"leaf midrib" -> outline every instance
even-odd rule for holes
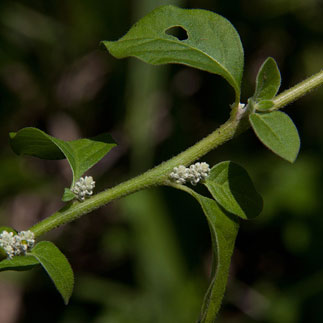
[[[281,139],[272,129],[268,124],[269,123],[266,123],[265,119],[262,118],[256,114],[255,115],[258,119],[259,120],[265,125],[268,130],[269,128],[269,132],[272,133],[273,136],[278,140],[280,144],[282,144],[282,140]]]

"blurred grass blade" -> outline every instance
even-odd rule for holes
[[[145,62],[156,65],[171,63],[177,63],[186,65],[212,73],[220,75],[225,78],[234,89],[236,94],[236,102],[239,102],[240,96],[240,85],[242,77],[243,67],[243,50],[239,35],[230,22],[221,16],[210,11],[197,9],[182,9],[169,5],[157,8],[140,20],[129,30],[127,34],[117,41],[103,41],[102,43],[111,54],[117,58],[123,58],[131,56],[137,57]],[[172,35],[172,31],[178,29],[185,37],[177,37]]]
[[[12,132],[10,134],[10,143],[14,152],[19,155],[29,155],[45,159],[62,159],[67,158],[73,173],[73,181],[72,185],[89,169],[102,159],[116,144],[110,135],[105,133],[89,139],[81,139],[69,141],[64,141],[51,136],[36,128],[29,127],[22,129],[16,133]]]
[[[74,275],[71,267],[68,261],[61,251],[52,243],[48,241],[42,241],[35,245],[35,246],[30,253],[32,255],[37,259],[52,280],[64,300],[65,304],[67,304],[69,300],[73,290],[74,282]]]
[[[215,200],[227,211],[240,217],[243,219],[250,219],[259,215],[262,209],[263,203],[261,196],[257,192],[251,179],[245,169],[237,164],[229,161],[225,161],[214,166],[205,182],[205,184]]]
[[[261,142],[276,154],[281,157],[290,162],[294,162],[298,154],[300,147],[300,140],[299,135],[297,129],[295,125],[288,115],[280,111],[274,111],[266,114],[254,113],[249,116],[250,123],[254,131]]]

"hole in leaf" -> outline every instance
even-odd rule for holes
[[[174,26],[166,30],[166,34],[176,37],[179,41],[188,39],[188,35],[186,30],[182,27],[178,26]]]

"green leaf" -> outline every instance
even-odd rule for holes
[[[73,200],[76,196],[69,188],[65,188],[64,191],[62,199],[63,202],[67,202]]]
[[[81,139],[69,141],[64,141],[51,136],[36,128],[29,127],[22,129],[16,133],[10,132],[10,143],[14,152],[19,155],[29,155],[45,159],[62,159],[67,158],[73,173],[73,180],[72,185],[89,169],[104,157],[116,144],[110,135],[104,134],[88,139]]]
[[[275,96],[279,89],[281,82],[281,77],[280,72],[276,63],[273,58],[269,57],[262,65],[258,73],[256,80],[256,89],[253,97],[255,101],[266,100],[270,100]]]
[[[52,243],[48,241],[42,241],[35,245],[35,247],[31,250],[30,254],[34,256],[39,262],[52,280],[64,300],[65,304],[67,304],[72,293],[74,284],[74,275],[71,267],[68,261],[61,251]]]
[[[39,264],[39,261],[34,257],[30,255],[26,256],[16,256],[11,259],[5,259],[0,262],[0,271],[10,270],[21,271],[28,270]]]
[[[214,200],[207,198],[191,190],[190,194],[195,197],[200,204],[207,219],[211,235],[213,255],[213,264],[211,282],[205,297],[202,308],[199,323],[205,323],[214,322],[217,314],[220,308],[226,287],[230,267],[231,259],[239,226],[238,222],[224,213]]]
[[[15,234],[17,234],[17,231],[14,229],[10,227],[6,226],[1,226],[0,229],[0,235],[3,231],[12,232]]]
[[[280,111],[269,112],[271,113],[262,114],[256,113],[250,114],[249,119],[252,127],[260,141],[271,150],[276,154],[290,162],[294,162],[298,154],[300,147],[300,140],[297,129],[290,117],[284,113]]]
[[[257,192],[251,179],[245,169],[240,166],[239,165],[229,161],[225,161],[213,166],[208,177],[205,181],[205,184],[215,200],[227,211],[240,217],[243,219],[250,219],[259,215],[262,209],[263,203],[261,196]]]
[[[243,69],[243,50],[239,35],[235,29],[228,20],[217,14],[206,10],[196,9],[182,9],[169,5],[157,8],[140,20],[129,30],[127,34],[117,41],[103,41],[102,43],[111,54],[117,58],[123,58],[133,56],[138,58],[147,63],[157,65],[161,64],[174,63],[182,64],[216,74],[220,75],[225,78],[234,89],[236,94],[236,102],[239,102],[240,94],[240,86]],[[170,34],[174,27],[187,34],[187,39],[181,40]]]
[[[17,231],[10,227],[5,226],[1,226],[0,229],[0,233],[4,232],[2,231],[13,232],[15,235],[17,232]]]

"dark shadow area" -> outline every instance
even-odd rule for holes
[[[249,220],[259,215],[262,210],[263,206],[263,202],[262,198],[256,190],[254,185],[249,175],[245,169],[239,165],[231,162],[228,169],[229,188],[235,200],[245,214],[246,214]]]

